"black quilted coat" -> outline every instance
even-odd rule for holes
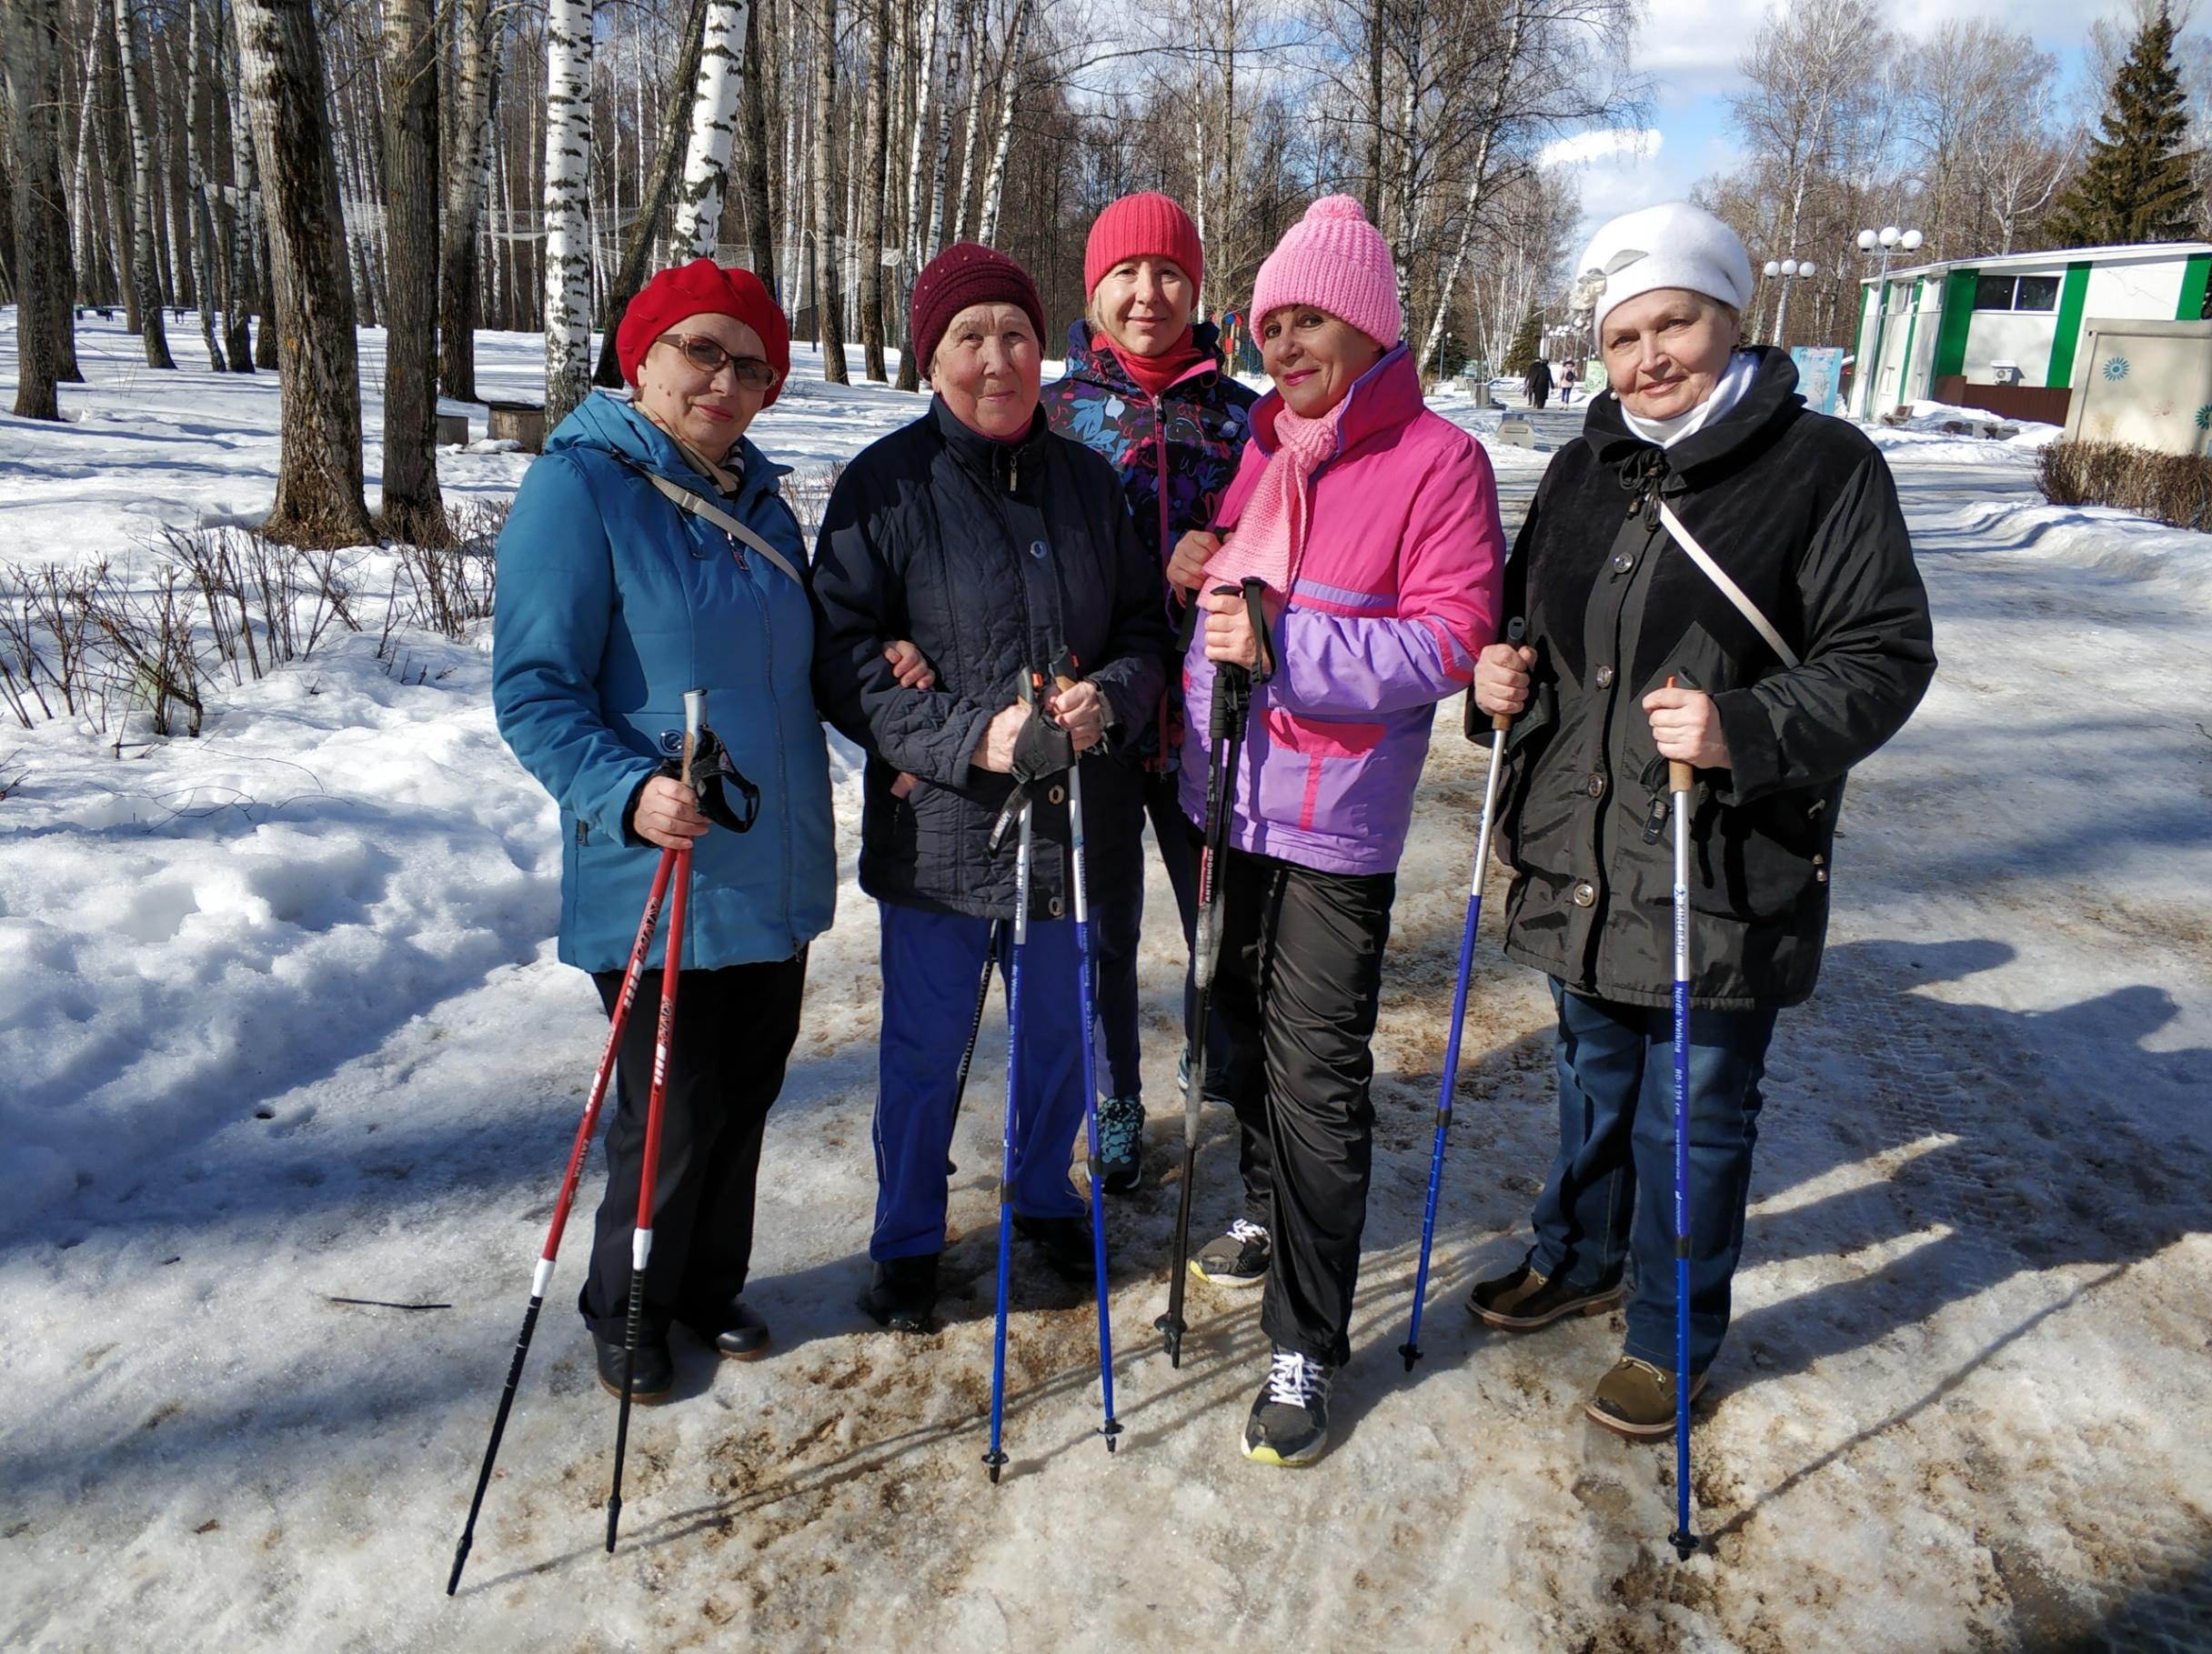
[[[1508,566],[1504,614],[1523,616],[1539,656],[1533,705],[1513,725],[1500,823],[1500,855],[1517,875],[1508,899],[1508,953],[1585,994],[1635,1005],[1666,1006],[1672,994],[1672,835],[1665,774],[1639,701],[1670,677],[1715,697],[1733,767],[1699,772],[1693,798],[1690,887],[1694,1003],[1716,1009],[1791,1005],[1812,994],[1824,945],[1845,774],[1902,727],[1933,677],[1935,659],[1927,604],[1889,471],[1880,453],[1853,426],[1805,410],[1787,356],[1764,348],[1757,381],[1715,424],[1663,450],[1630,432],[1612,395],[1594,400],[1582,437],[1558,454],[1544,475]],[[1654,499],[1660,495],[1803,659],[1791,670],[1659,525]]]
[[[1007,917],[1014,909],[1015,858],[1012,835],[994,855],[986,841],[1011,783],[969,763],[990,719],[1008,704],[1024,666],[1048,667],[1063,645],[1102,689],[1109,707],[1108,745],[1131,740],[1154,718],[1173,641],[1159,603],[1159,561],[1139,543],[1113,467],[1081,444],[1050,434],[1040,413],[1024,442],[999,444],[967,429],[939,399],[922,417],[868,447],[847,466],[827,506],[812,572],[816,614],[815,695],[824,717],[868,752],[859,880],[869,895],[900,905],[971,917]],[[1138,772],[1098,748],[1081,765],[1091,896],[1140,877]],[[1037,793],[1031,916],[1049,919],[1072,912],[1067,876],[1068,808],[1062,786]],[[912,639],[937,673],[932,690],[901,688],[880,651],[896,638]],[[904,800],[890,792],[901,770],[919,778]]]

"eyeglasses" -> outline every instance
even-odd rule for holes
[[[758,357],[735,356],[709,336],[670,333],[655,341],[673,343],[689,364],[710,379],[729,364],[739,386],[749,390],[766,391],[776,387],[780,376],[776,367]]]

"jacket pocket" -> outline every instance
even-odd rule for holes
[[[1306,831],[1344,834],[1363,827],[1370,813],[1369,787],[1362,787],[1388,727],[1382,723],[1323,719],[1291,714],[1270,707],[1262,718],[1268,747],[1259,775],[1260,807],[1266,820]]]
[[[1694,832],[1691,903],[1699,911],[1752,921],[1783,918],[1824,890],[1828,857],[1830,810],[1826,799],[1800,792],[1772,797],[1745,807],[1726,808],[1707,802]]]

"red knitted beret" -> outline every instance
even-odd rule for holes
[[[1154,191],[1124,195],[1101,211],[1090,231],[1084,258],[1085,295],[1092,295],[1107,274],[1124,260],[1147,256],[1171,258],[1191,279],[1194,291],[1203,286],[1204,256],[1197,227],[1184,209],[1171,197]]]
[[[936,349],[951,320],[961,311],[974,305],[999,303],[1016,305],[1025,312],[1036,331],[1041,347],[1046,335],[1042,307],[1034,282],[1025,269],[1007,255],[980,244],[962,242],[948,246],[923,269],[916,279],[910,306],[910,336],[920,373],[926,375]]]
[[[765,358],[778,372],[778,384],[766,396],[763,406],[774,403],[789,371],[789,333],[788,321],[759,277],[742,267],[723,267],[702,256],[659,272],[628,302],[617,333],[617,356],[626,381],[635,386],[639,365],[654,341],[688,317],[707,314],[727,316],[751,328],[761,338]]]

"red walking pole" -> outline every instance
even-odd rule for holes
[[[608,1034],[577,1132],[541,1253],[534,1272],[531,1292],[490,1433],[464,1530],[457,1543],[447,1586],[447,1596],[455,1594],[473,1543],[473,1534],[518,1387],[540,1309],[550,1284],[577,1185],[611,1076],[679,852],[663,849],[627,967],[620,993],[610,1017]]]
[[[688,847],[666,854],[673,857],[675,873],[661,983],[661,994],[641,1168],[625,1338],[623,1378],[608,1514],[606,1549],[610,1555],[616,1547],[621,1504],[621,1487],[632,1398],[635,1357],[640,1333],[645,1286],[653,1238],[653,1205],[669,1055],[673,1041],[692,853]],[[706,692],[697,690],[685,693],[686,731],[684,740],[682,782],[688,789],[692,784],[693,765],[705,717]]]

